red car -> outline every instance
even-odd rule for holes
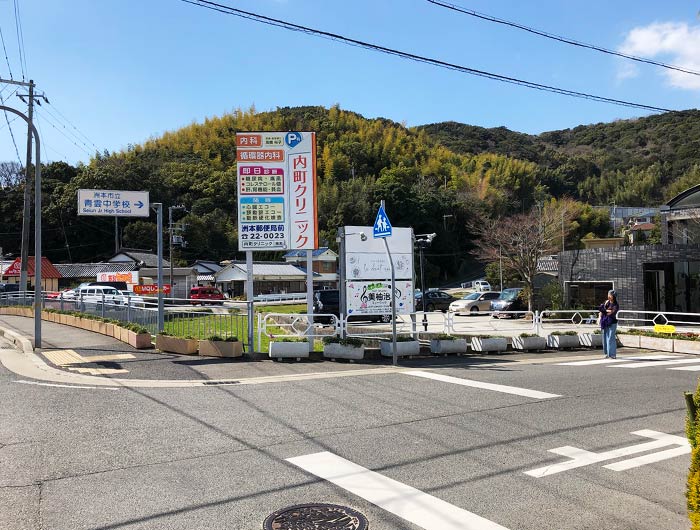
[[[222,292],[218,289],[213,287],[195,286],[190,289],[189,297],[192,305],[205,305],[206,303],[223,305],[224,297]]]

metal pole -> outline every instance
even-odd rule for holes
[[[41,253],[41,174],[40,141],[38,132],[27,116],[12,108],[0,104],[0,110],[11,112],[25,120],[28,124],[34,137],[36,161],[35,168],[35,278],[34,315],[34,348],[41,348],[42,341],[41,336],[41,308],[42,304],[41,289],[42,268]]]
[[[392,325],[392,364],[397,367],[397,347],[396,324],[396,311],[395,288],[395,269],[386,236],[381,239],[383,239],[391,271],[391,294],[390,299],[391,303]],[[385,205],[385,201],[381,199],[381,207],[384,211]]]
[[[503,247],[499,246],[499,266],[500,286],[500,291],[503,291],[503,280],[502,259],[502,248]]]
[[[163,207],[162,203],[152,203],[156,207],[157,215],[157,243],[158,265],[158,276],[157,280],[158,284],[158,331],[160,332],[164,330],[164,313],[163,280]]]
[[[345,278],[346,274],[345,265],[346,256],[345,243],[346,234],[345,233],[345,226],[338,228],[339,250],[340,255],[339,258],[339,281],[338,285],[339,289],[339,301],[340,299],[339,312],[343,319],[341,323],[340,336],[341,339],[345,339],[347,334],[347,327],[344,321],[346,317],[346,308],[347,304],[346,299],[346,289]]]
[[[118,220],[118,216],[115,216],[115,254],[119,253],[119,235]]]
[[[313,250],[306,249],[307,282],[307,303],[308,325],[308,329],[307,333],[309,345],[309,353],[313,352],[314,342],[314,334],[313,325],[314,321],[313,316]]]
[[[28,128],[26,154],[25,177],[23,212],[22,237],[21,244],[21,257],[20,286],[22,291],[26,291],[27,287],[27,278],[30,231],[31,201],[31,180],[29,175],[29,171],[31,164],[32,133],[31,129],[33,117],[34,89],[34,85],[33,80],[30,80],[28,90],[29,94],[28,111]]]
[[[253,262],[253,255],[252,251],[248,250],[246,252],[246,285],[247,301],[248,323],[248,334],[249,350],[252,354],[254,350],[253,346],[254,344],[254,285]]]
[[[172,254],[173,248],[172,249],[173,237],[173,227],[172,212],[173,208],[171,205],[168,209],[169,213],[169,227],[168,231],[169,237],[169,281],[171,288],[171,296],[174,296],[173,281],[173,258]]]
[[[427,333],[428,327],[428,321],[426,311],[426,299],[424,283],[424,250],[425,240],[418,240],[419,247],[420,259],[421,283],[421,296],[423,316],[422,320],[424,329]]]

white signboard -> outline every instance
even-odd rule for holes
[[[346,285],[347,305],[347,314],[391,314],[391,281],[348,281]],[[396,308],[396,314],[410,314],[413,310],[413,281],[398,280],[395,282]]]
[[[367,253],[353,253],[347,254],[346,263],[346,278],[350,280],[365,279],[367,280],[391,278],[391,271],[388,258],[385,254]],[[412,254],[392,254],[392,260],[394,264],[395,274],[395,279],[402,279],[411,280],[413,277],[412,260]]]
[[[254,133],[237,133],[238,203],[239,250],[294,250],[318,248],[318,234],[316,192],[316,157],[315,132],[258,132]]]
[[[78,215],[112,216],[135,217],[148,217],[150,208],[149,197],[149,192],[145,191],[130,191],[108,190],[80,189],[78,192],[78,206],[77,211]]]

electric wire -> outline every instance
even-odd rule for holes
[[[679,66],[665,63],[647,58],[626,54],[598,46],[540,30],[514,22],[501,19],[453,4],[437,0],[426,0],[431,4],[458,12],[484,20],[512,27],[534,34],[553,40],[579,47],[601,52],[607,54],[616,56],[637,62],[644,63],[692,75],[700,76],[700,72],[692,70]]]
[[[23,33],[22,33],[19,9],[19,4],[18,0],[14,0],[14,9],[16,32],[17,39],[18,45],[19,57],[20,65],[22,73],[22,81],[25,81],[26,65],[26,60],[24,48]]]
[[[232,15],[288,30],[321,37],[358,47],[372,50],[410,60],[493,80],[525,87],[541,91],[560,94],[577,98],[658,112],[673,112],[669,109],[596,95],[533,82],[459,65],[382,46],[307,27],[245,11],[207,0],[180,0],[183,2],[225,14]]]
[[[18,160],[21,166],[22,165],[22,161],[20,157],[19,152],[16,141],[9,119],[7,111],[3,108],[5,117],[15,151]],[[4,105],[5,102],[3,97],[0,95],[0,105]],[[14,92],[17,92],[16,88]]]
[[[6,47],[4,37],[2,32],[2,28],[0,26],[0,40],[2,43],[3,50],[9,74],[11,80],[14,80],[13,77],[12,71]]]
[[[42,107],[46,112],[50,114],[59,121],[63,121],[69,125],[73,129],[86,141],[92,146],[96,152],[99,152],[100,150],[90,138],[81,131],[53,104],[47,101],[46,102],[48,106]],[[56,117],[51,110],[51,109],[60,116],[60,118]]]
[[[89,156],[92,156],[93,153],[90,152],[89,147],[80,140],[73,135],[73,138],[70,137],[71,132],[67,130],[65,126],[61,126],[61,129],[55,124],[47,117],[48,115],[42,112],[39,112],[39,109],[35,109],[36,116],[44,120],[52,127],[69,141],[69,142]],[[75,142],[74,138],[84,145],[82,146]]]

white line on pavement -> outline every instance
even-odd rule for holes
[[[356,495],[426,530],[509,530],[501,525],[439,499],[407,485],[365,468],[329,452],[322,452],[286,459],[291,463]]]
[[[686,359],[677,359],[661,361],[638,362],[626,364],[619,364],[613,367],[618,368],[642,368],[660,366],[664,366],[682,364],[700,363],[700,358],[696,358]]]
[[[66,385],[60,384],[46,383],[31,381],[19,380],[13,382],[33,385],[64,388],[79,389],[109,390],[118,390],[121,388],[109,387],[80,386],[76,385]]]
[[[560,397],[560,395],[522,388],[483,382],[438,374],[430,372],[420,371],[408,371],[402,372],[403,374],[426,378],[449,383],[465,386],[484,389],[498,392],[511,394],[538,399],[544,399]]]
[[[606,358],[601,358],[592,360],[557,363],[557,365],[566,366],[581,366],[605,364],[621,363],[629,361],[646,361],[655,360],[674,359],[678,359],[678,356],[666,355],[653,355],[655,356],[633,357],[618,357],[614,359]]]

